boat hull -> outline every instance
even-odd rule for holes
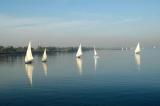
[[[140,50],[139,52],[135,52],[135,54],[140,54]]]
[[[24,63],[26,64],[32,64],[33,63],[33,59],[32,61],[28,61]]]
[[[77,58],[81,58],[81,56],[77,56]]]
[[[42,62],[47,62],[47,60],[42,60]]]

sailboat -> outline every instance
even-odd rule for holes
[[[29,42],[26,54],[25,59],[25,63],[28,64],[32,63],[34,58],[33,57],[31,49],[31,42]]]
[[[122,52],[124,50],[123,46],[122,48]]]
[[[140,54],[141,50],[140,48],[140,44],[138,42],[136,49],[135,50],[135,54]]]
[[[98,56],[98,52],[97,54],[96,50],[94,46],[94,56]]]
[[[76,56],[78,58],[80,58],[81,57],[83,53],[82,52],[82,48],[80,43]]]
[[[42,62],[46,62],[47,61],[47,57],[46,48],[45,48],[42,59]]]

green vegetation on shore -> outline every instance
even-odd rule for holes
[[[42,53],[44,50],[44,48],[47,48],[47,53],[62,52],[76,52],[78,48],[79,47],[40,47],[40,46],[36,48],[32,48],[33,53],[36,54]],[[19,47],[7,46],[9,47],[0,46],[0,54],[25,54],[27,49],[27,47]],[[85,51],[94,49],[90,47],[83,47],[82,49]]]
[[[40,54],[44,52],[44,48],[47,48],[47,53],[63,52],[69,52],[73,53],[71,52],[76,52],[78,48],[79,47],[42,47],[40,46],[36,48],[32,48],[33,55],[34,54]],[[15,47],[11,46],[3,47],[5,46],[0,46],[0,55],[5,54],[25,54],[27,49],[27,47]],[[112,48],[95,48],[98,50],[121,50],[121,48],[119,47],[116,47]],[[93,47],[82,47],[83,51],[86,51],[93,50]],[[128,49],[130,49],[129,47]]]

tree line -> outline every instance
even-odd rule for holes
[[[40,46],[36,48],[32,48],[32,51],[34,54],[43,53],[44,49],[45,48],[47,49],[47,53],[62,52],[76,52],[78,48],[78,47],[44,47]],[[27,47],[15,47],[11,46],[3,47],[5,46],[0,46],[0,54],[25,54],[27,49]],[[82,47],[83,51],[86,51],[94,49],[91,47]]]

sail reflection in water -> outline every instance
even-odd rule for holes
[[[76,58],[76,59],[78,70],[80,74],[81,76],[82,74],[82,70],[83,72],[82,67],[82,59],[80,58]]]
[[[25,64],[26,72],[27,76],[29,80],[30,85],[32,88],[32,80],[33,70],[34,68],[32,64]]]
[[[98,58],[97,56],[94,56],[94,66],[95,72],[97,70],[97,66]]]
[[[48,70],[48,64],[43,62],[42,64],[45,76],[47,76]]]
[[[138,70],[140,70],[141,60],[140,54],[135,54],[135,61],[138,67]]]

